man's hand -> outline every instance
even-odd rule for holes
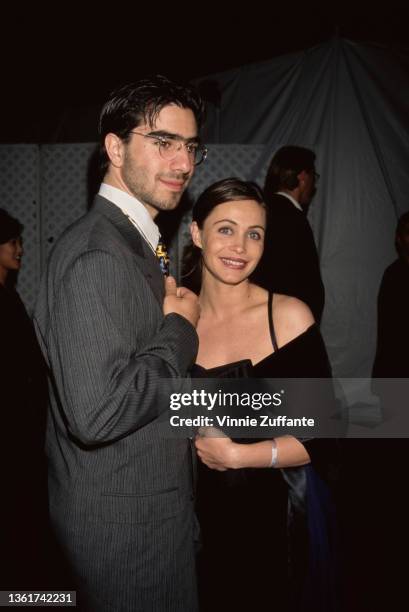
[[[173,313],[177,313],[185,318],[196,328],[200,313],[200,308],[197,295],[185,287],[177,287],[174,277],[170,276],[165,279],[165,295],[163,307],[163,311],[165,315]]]

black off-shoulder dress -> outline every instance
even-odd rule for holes
[[[333,440],[321,439],[303,441],[311,457],[311,465],[281,469],[256,469],[250,468],[220,472],[208,468],[199,462],[197,509],[202,535],[202,545],[198,560],[200,598],[202,609],[214,612],[232,610],[263,610],[331,612],[338,610],[338,569],[336,559],[336,537],[333,503],[326,479],[336,460]],[[255,378],[331,378],[331,370],[323,341],[317,326],[313,325],[298,337],[278,349],[271,315],[272,293],[268,301],[270,329],[274,352],[253,366],[249,360],[208,369],[195,365],[191,377],[238,377],[247,376]],[[327,409],[334,410],[334,404]]]

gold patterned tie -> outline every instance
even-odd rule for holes
[[[161,270],[164,276],[169,276],[169,257],[167,251],[166,246],[161,237],[159,237],[159,241],[156,250],[156,256],[158,259]]]

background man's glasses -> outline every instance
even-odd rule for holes
[[[188,154],[189,158],[196,167],[206,159],[208,151],[206,147],[196,142],[185,142],[177,138],[174,138],[151,134],[143,134],[135,131],[131,131],[132,134],[139,135],[153,140],[159,151],[160,156],[165,160],[170,161],[175,158],[183,146],[185,148]]]

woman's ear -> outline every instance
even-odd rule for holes
[[[190,230],[193,243],[195,246],[201,249],[202,247],[201,232],[197,224],[197,222],[193,221],[190,226]]]

